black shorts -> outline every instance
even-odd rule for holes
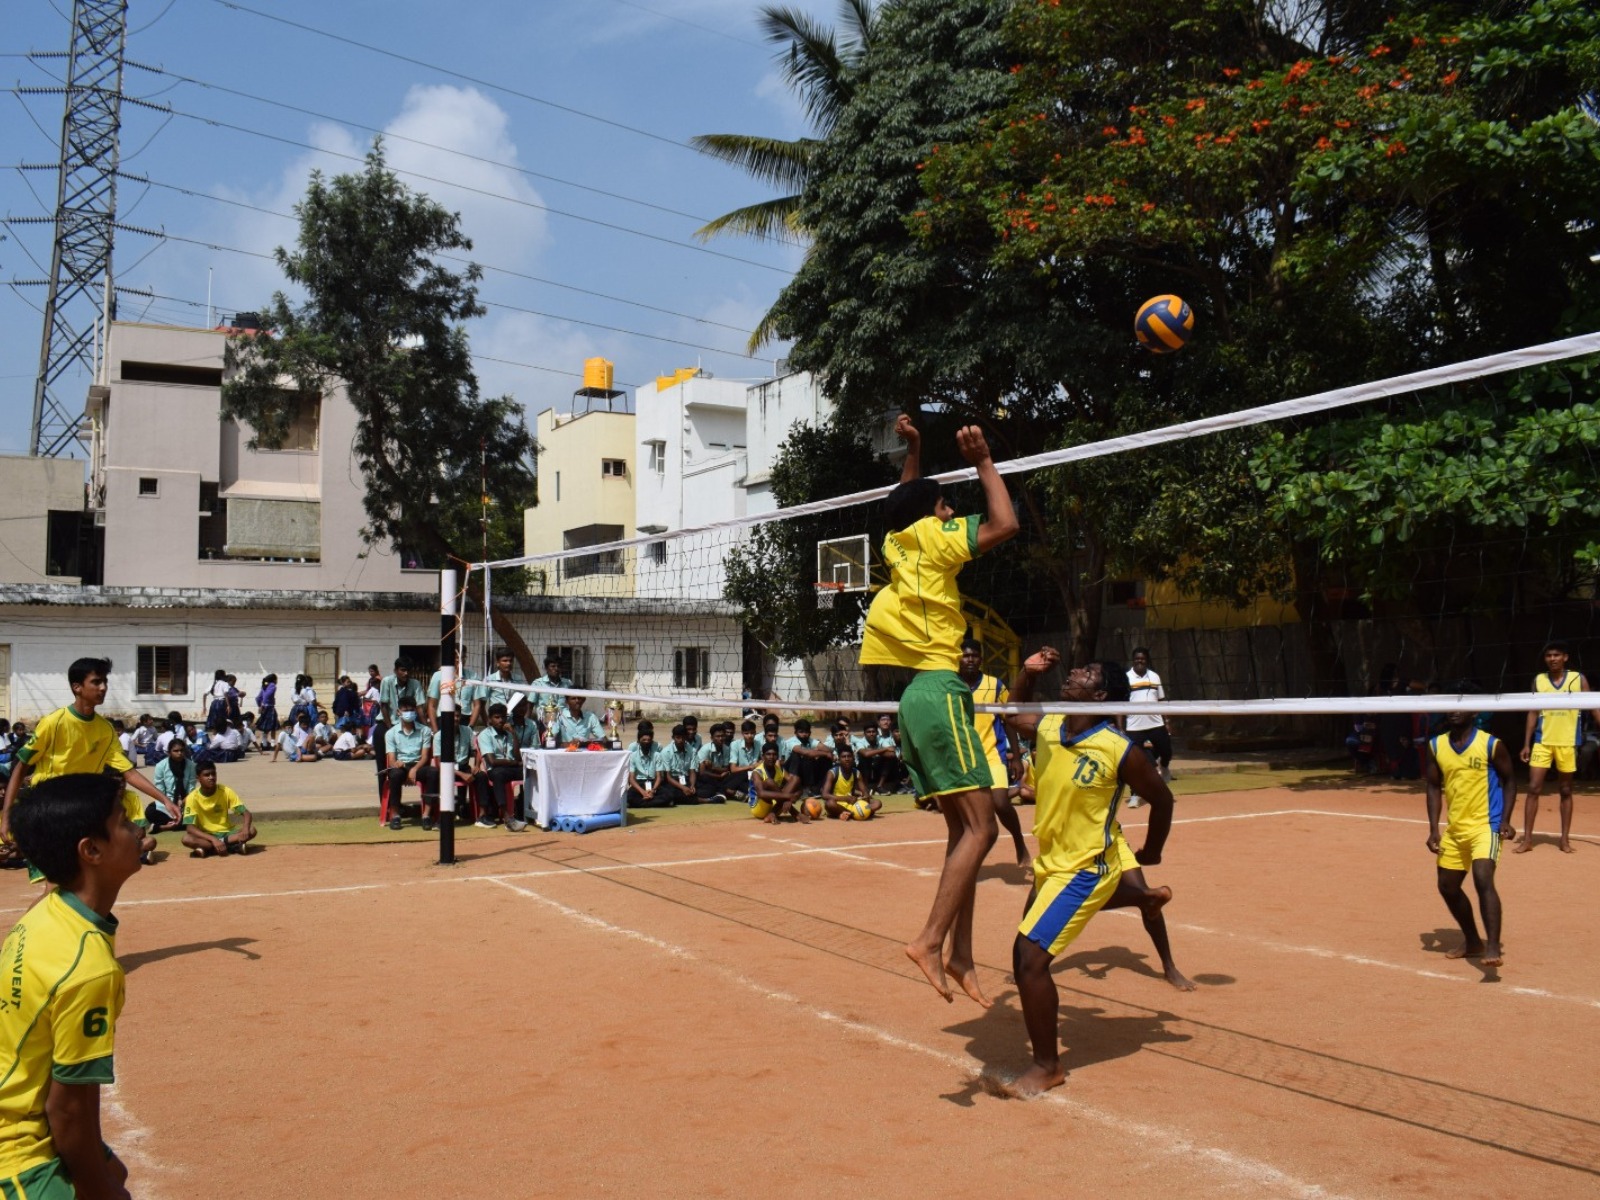
[[[1144,746],[1147,752],[1154,761],[1164,766],[1169,765],[1172,758],[1172,746],[1169,732],[1165,724],[1148,729],[1127,731],[1127,736],[1136,745]]]

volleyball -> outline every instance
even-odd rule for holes
[[[1136,337],[1144,348],[1156,354],[1167,354],[1182,348],[1191,336],[1194,326],[1193,310],[1179,297],[1171,294],[1157,296],[1146,301],[1137,312],[1134,325]]]
[[[867,820],[871,818],[873,814],[870,802],[866,800],[857,800],[849,806],[856,820]]]
[[[807,815],[814,818],[820,817],[823,815],[825,808],[823,801],[818,797],[813,796],[806,799],[804,803],[804,809]]]

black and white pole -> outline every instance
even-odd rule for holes
[[[439,758],[439,864],[450,865],[455,863],[455,825],[456,791],[455,782],[458,709],[455,694],[458,633],[456,610],[457,571],[445,568],[441,573],[441,653],[440,692],[438,708]]]

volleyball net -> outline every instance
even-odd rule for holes
[[[1600,460],[1600,413],[1587,400],[1590,376],[1600,367],[1600,334],[1589,334],[1264,405],[1129,431],[997,462],[1024,525],[1021,536],[967,565],[960,578],[971,636],[984,646],[984,671],[1007,682],[1034,648],[1054,645],[1068,664],[1096,657],[1126,664],[1143,647],[1170,700],[1136,711],[1213,719],[1213,727],[1329,733],[1345,717],[1459,709],[1513,714],[1551,706],[1530,692],[1547,642],[1568,642],[1574,672],[1600,651]],[[892,712],[907,676],[857,665],[861,627],[874,592],[884,585],[882,500],[898,480],[899,466],[883,456],[858,479],[821,460],[812,469],[856,490],[803,504],[723,516],[739,506],[759,509],[760,493],[736,486],[732,460],[687,461],[664,474],[680,491],[652,512],[652,464],[639,464],[635,529],[597,524],[564,532],[564,549],[470,566],[462,611],[462,667],[487,675],[497,649],[511,645],[538,670],[553,658],[572,686],[534,688],[649,714],[734,714],[751,708],[820,714]],[[984,510],[971,468],[936,473],[958,515]],[[1039,686],[1032,709],[1067,711],[1053,675]],[[1562,707],[1600,709],[1600,695],[1563,697]],[[952,455],[924,432],[924,462]]]

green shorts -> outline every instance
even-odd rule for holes
[[[975,789],[988,790],[992,785],[990,767],[975,726],[972,691],[953,670],[932,670],[918,673],[900,698],[898,714],[902,738],[901,755],[919,797],[932,797]]]
[[[62,1200],[76,1200],[77,1193],[61,1160],[56,1158],[27,1170],[16,1176],[0,1176],[0,1200]]]

